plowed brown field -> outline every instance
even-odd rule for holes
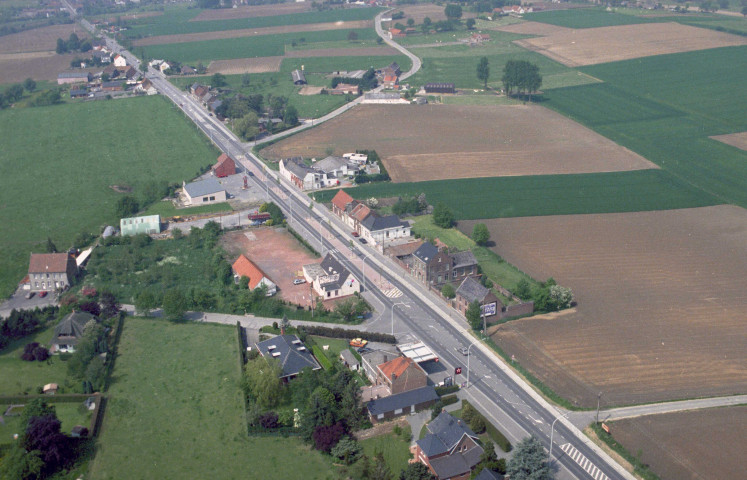
[[[625,60],[650,56],[741,45],[747,45],[747,38],[703,28],[688,26],[677,23],[649,23],[640,24],[581,29],[568,29],[542,37],[518,40],[513,43],[543,54],[552,59],[571,67]]]
[[[70,62],[79,54],[70,54],[58,55],[53,52],[29,52],[31,53],[9,54],[4,54],[0,55],[0,84],[7,83],[20,82],[29,77],[35,80],[56,80],[59,73],[70,70]],[[101,71],[102,67],[87,69],[81,71]]]
[[[436,105],[410,106],[388,105],[366,105],[357,107],[311,130],[306,131],[264,149],[262,154],[275,159],[293,156],[323,157],[328,147],[333,147],[336,154],[363,149],[376,149],[394,182],[400,182],[479,177],[621,171],[658,168],[647,160],[557,113],[539,106],[470,106]]]
[[[226,74],[258,73],[273,72],[278,72],[283,58],[282,56],[275,56],[273,57],[257,57],[236,59],[212,61],[207,68],[209,74],[219,73]]]
[[[54,52],[56,47],[56,42],[59,37],[67,40],[71,33],[75,32],[80,39],[88,38],[84,30],[79,26],[72,24],[65,24],[63,25],[56,25],[38,28],[10,35],[0,36],[0,54],[14,53],[37,52],[43,51]]]
[[[594,407],[598,392],[603,392],[602,401],[604,405],[620,405],[747,392],[747,321],[744,313],[747,297],[747,210],[729,205],[691,209],[634,213],[495,219],[486,221],[497,253],[535,278],[555,277],[559,284],[571,287],[578,301],[577,310],[555,318],[533,317],[498,326],[492,337],[504,350],[562,396],[580,405]],[[475,222],[460,222],[459,229],[470,233]]]
[[[654,415],[612,422],[612,436],[634,455],[640,452],[642,462],[650,465],[651,470],[664,480],[677,479],[719,480],[744,478],[746,469],[744,440],[747,435],[747,406],[733,407]]]
[[[571,28],[542,23],[529,21],[509,25],[497,26],[491,29],[512,33],[521,34],[545,36],[560,33],[564,33],[572,30]]]

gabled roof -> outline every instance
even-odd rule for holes
[[[456,293],[470,303],[475,301],[482,303],[490,291],[476,280],[472,277],[466,277],[457,289]]]
[[[377,367],[385,378],[391,379],[393,374],[397,378],[401,377],[412,365],[415,369],[423,370],[412,359],[405,357],[398,357],[390,361],[381,364]],[[424,370],[422,374],[425,374]]]
[[[426,426],[429,432],[439,438],[449,451],[453,449],[465,435],[469,436],[476,440],[477,436],[463,421],[452,416],[447,411],[442,411],[436,418]]]
[[[305,178],[307,174],[312,173],[310,174],[319,173],[315,168],[310,167],[304,163],[302,158],[298,157],[293,157],[285,159],[281,160],[282,161],[285,169],[289,171],[298,178],[303,179]]]
[[[439,397],[432,385],[424,387],[370,401],[366,406],[371,416],[375,416],[385,413],[390,412],[430,401],[436,401]]]
[[[332,204],[344,212],[346,205],[353,201],[353,198],[343,190],[339,190],[332,200]]]
[[[73,311],[62,319],[55,328],[54,335],[51,343],[58,344],[62,344],[73,345],[77,343],[83,335],[85,326],[91,319],[98,321],[97,317],[87,312],[77,312]]]
[[[334,257],[330,254],[327,254],[320,264],[320,267],[326,276],[326,281],[322,282],[320,279],[320,286],[326,290],[338,289],[342,287],[343,283],[350,277],[350,272]]]
[[[29,265],[28,273],[65,273],[67,270],[68,263],[70,256],[66,253],[43,253],[41,254],[31,254]]]
[[[246,257],[242,253],[232,265],[233,272],[240,277],[243,276],[249,278],[248,286],[250,290],[255,289],[259,284],[263,278],[267,278],[263,271]]]
[[[347,364],[351,366],[357,365],[361,364],[360,363],[350,350],[346,348],[346,349],[341,350],[340,355]]]
[[[306,83],[306,81],[305,76],[303,72],[299,70],[295,70],[291,72],[293,83],[300,82]]]
[[[465,251],[457,252],[450,254],[450,255],[454,262],[453,268],[463,267],[477,265],[477,261],[474,255],[471,251],[467,250]]]
[[[224,164],[228,165],[235,169],[235,165],[236,166],[234,161],[231,157],[224,153],[222,153],[218,158],[216,164],[211,168],[214,170],[219,168]]]
[[[371,214],[370,208],[363,204],[358,204],[352,211],[350,215],[352,217],[359,222],[362,222],[367,217]]]
[[[372,232],[405,226],[407,226],[395,215],[391,215],[383,217],[373,214],[365,218],[361,223],[365,227]]]
[[[299,339],[296,335],[280,335],[256,344],[257,348],[264,357],[277,359],[282,368],[282,378],[299,374],[302,369],[309,367],[313,370],[317,370],[321,368],[319,364],[311,353]]]
[[[432,459],[429,462],[438,477],[443,479],[455,477],[470,472],[473,467],[479,463],[480,456],[484,450],[481,446],[476,446],[463,453],[458,452],[440,457]]]
[[[329,156],[315,163],[314,167],[324,172],[331,172],[339,169],[348,164],[348,160],[342,157],[333,156]]]
[[[83,78],[88,79],[92,75],[88,72],[63,72],[59,74],[58,73],[58,78]]]
[[[427,264],[430,261],[438,254],[438,248],[429,242],[424,242],[413,254],[413,255]]]
[[[183,187],[190,197],[198,197],[225,190],[216,179],[210,176],[209,178],[187,184]]]
[[[483,470],[476,476],[474,480],[504,480],[504,476],[487,468],[483,468]]]

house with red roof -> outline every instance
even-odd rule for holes
[[[77,266],[74,258],[67,253],[44,253],[42,254],[31,254],[28,272],[29,283],[31,291],[50,291],[63,290],[69,287],[73,281],[77,272]]]
[[[277,287],[275,283],[271,281],[259,267],[249,260],[246,256],[242,254],[238,258],[232,265],[232,269],[235,283],[239,283],[242,277],[247,277],[249,291],[263,286],[267,288],[266,296],[271,296],[277,293]]]
[[[236,165],[234,160],[226,154],[222,153],[218,158],[216,163],[211,169],[213,174],[217,177],[221,178],[236,174]]]
[[[339,217],[342,218],[346,215],[346,206],[355,200],[347,193],[343,190],[339,190],[333,198],[331,202],[332,204],[332,212]]]
[[[389,37],[390,39],[397,38],[403,38],[407,35],[401,30],[396,28],[390,28],[388,34],[389,32]]]
[[[377,365],[377,375],[376,384],[387,386],[390,394],[394,395],[421,388],[427,386],[427,374],[413,359],[402,356],[381,364]]]

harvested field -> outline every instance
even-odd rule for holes
[[[208,65],[207,70],[209,74],[219,73],[228,75],[230,74],[278,72],[283,58],[282,56],[274,56],[272,57],[258,57],[213,61]]]
[[[584,66],[658,55],[709,49],[730,46],[747,45],[747,38],[720,32],[714,30],[683,25],[678,23],[647,23],[575,30],[569,29],[542,37],[518,40],[513,43],[540,53],[569,67]]]
[[[384,161],[389,174],[395,182],[423,181],[462,178],[623,171],[658,168],[645,159],[555,112],[538,106],[487,106],[429,105],[410,107],[404,106],[366,105],[354,109],[312,130],[306,131],[266,148],[263,152],[265,156],[277,159],[290,156],[323,157],[328,147],[334,147],[335,155],[361,148],[375,149]]]
[[[273,16],[310,11],[312,7],[308,3],[281,3],[279,4],[248,6],[240,6],[236,8],[228,9],[208,9],[203,11],[189,21],[199,21],[222,20],[268,16]]]
[[[408,18],[413,18],[416,25],[422,24],[424,17],[430,17],[433,22],[446,20],[444,5],[426,4],[414,4],[412,5],[405,5],[397,6],[393,12],[401,11],[405,13],[405,18],[397,21],[404,24]],[[476,13],[467,11],[468,10],[464,9],[462,19],[472,18],[476,17]]]
[[[745,452],[744,439],[747,434],[747,406],[732,407],[655,415],[616,421],[611,424],[612,433],[615,440],[621,444],[633,455],[641,451],[640,460],[650,466],[651,470],[663,479],[685,479],[718,480],[743,478],[745,470]]]
[[[291,25],[233,30],[227,30],[193,33],[188,33],[173,35],[163,35],[144,38],[132,41],[134,46],[146,46],[192,42],[269,35],[292,33],[310,32],[345,29],[373,28],[373,22],[369,20],[360,20],[358,21],[320,23],[297,25]]]
[[[0,54],[49,51],[54,52],[57,39],[60,38],[67,40],[71,33],[75,32],[80,39],[87,38],[86,32],[78,26],[71,24],[66,24],[62,25],[56,25],[33,29],[10,35],[0,36]]]
[[[295,50],[287,51],[285,56],[287,58],[331,57],[350,56],[381,56],[400,55],[400,52],[391,47],[362,47],[358,48],[332,48],[324,49],[302,50]]]
[[[65,71],[70,70],[70,63],[78,54],[70,54],[58,55],[53,52],[29,52],[31,53],[7,54],[0,55],[0,84],[7,83],[20,82],[27,78],[31,77],[35,80],[51,80],[56,81],[58,73]],[[101,67],[80,70],[83,71],[102,71]]]
[[[743,150],[747,151],[747,132],[741,132],[732,134],[715,136],[709,137],[718,141],[735,147]]]
[[[309,284],[293,285],[293,280],[298,277],[297,273],[302,271],[302,265],[321,262],[321,258],[316,258],[289,233],[283,228],[268,228],[270,227],[231,232],[224,235],[221,240],[222,247],[234,257],[243,254],[263,270],[268,277],[278,286],[278,294],[280,298],[296,304],[306,306],[310,305]]]
[[[544,36],[568,32],[573,30],[569,28],[543,23],[528,21],[520,23],[517,23],[509,25],[502,25],[490,29],[494,30],[518,34],[533,35]]]
[[[323,89],[324,91],[324,87],[313,86],[309,86],[307,85],[302,87],[298,93],[300,94],[298,95],[315,95],[320,94]]]
[[[492,339],[517,361],[564,398],[586,407],[595,406],[597,393],[602,391],[602,405],[623,405],[747,392],[747,364],[743,361],[747,346],[747,323],[743,314],[747,299],[747,209],[725,205],[690,209],[629,213],[480,220],[488,225],[497,254],[535,278],[555,278],[559,284],[571,287],[578,302],[576,311],[554,318],[541,316],[514,321],[493,328]],[[462,232],[471,232],[476,220],[458,224]]]

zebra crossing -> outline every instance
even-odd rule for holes
[[[593,478],[596,480],[609,480],[609,477],[600,470],[580,452],[569,443],[565,444],[560,446],[561,450],[565,453],[588,473]]]
[[[382,290],[382,291],[386,297],[391,298],[398,298],[402,296],[403,294],[398,288],[394,287],[386,290]]]

